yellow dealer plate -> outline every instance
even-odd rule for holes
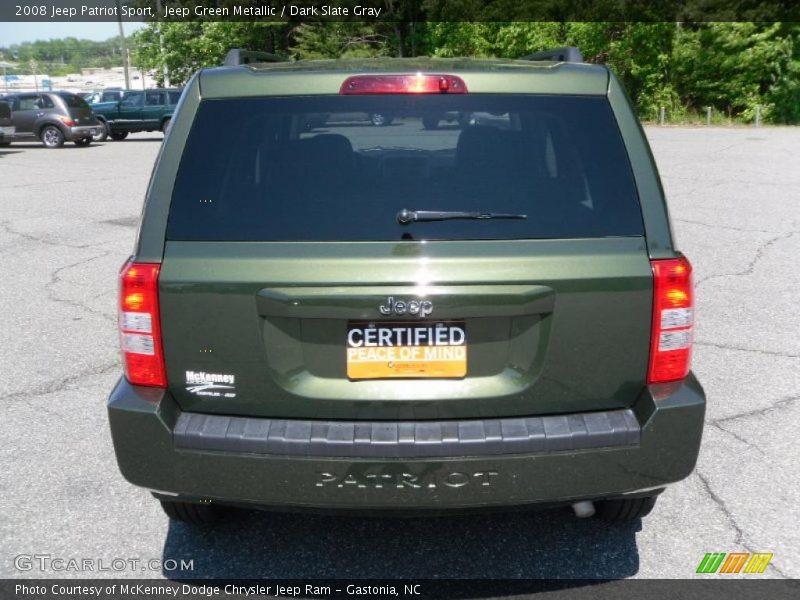
[[[351,379],[420,378],[460,378],[465,376],[467,371],[467,348],[466,329],[464,321],[447,321],[443,322],[352,322],[348,324],[346,345],[347,375]]]

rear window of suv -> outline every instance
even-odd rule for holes
[[[88,104],[84,99],[77,95],[73,94],[64,93],[59,95],[63,98],[66,105],[71,108],[89,108]]]
[[[642,218],[627,154],[608,101],[604,97],[481,95],[356,96],[319,96],[202,100],[185,147],[173,193],[167,235],[170,240],[213,241],[368,241],[414,239],[515,239],[638,236],[643,234]],[[497,212],[528,215],[526,220],[451,220],[400,225],[396,214],[403,209],[416,210]]]

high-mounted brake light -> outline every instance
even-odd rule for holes
[[[132,384],[165,388],[167,384],[161,337],[158,296],[158,280],[160,265],[153,263],[137,263],[129,260],[123,267],[120,273],[119,328],[126,377]]]
[[[340,95],[398,94],[467,94],[467,87],[461,78],[453,75],[415,73],[417,74],[387,75],[367,75],[353,76],[346,79],[340,89]]]
[[[653,316],[651,336],[651,348],[647,382],[650,384],[681,380],[689,373],[693,338],[694,297],[691,265],[684,256],[676,259],[652,260],[651,263],[654,279]]]

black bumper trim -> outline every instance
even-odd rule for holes
[[[256,454],[333,457],[392,458],[456,457],[536,453],[639,445],[641,433],[640,425],[631,409],[578,414],[504,419],[400,422],[356,422],[254,418],[185,413],[179,415],[173,434],[175,447],[180,450],[213,451]]]

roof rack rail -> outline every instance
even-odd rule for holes
[[[566,46],[533,53],[521,57],[521,60],[538,61],[545,61],[549,60],[561,62],[583,62],[583,56],[579,48],[574,46]]]
[[[223,64],[226,66],[235,66],[253,63],[274,62],[285,62],[285,59],[277,55],[265,52],[248,50],[236,48],[229,51],[226,55]]]

